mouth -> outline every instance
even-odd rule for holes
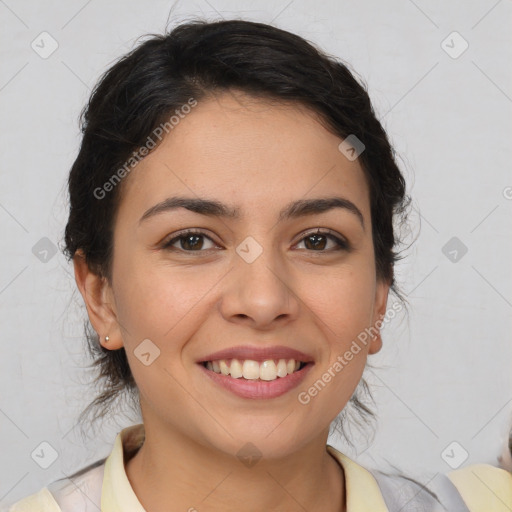
[[[289,375],[300,372],[307,366],[313,366],[312,362],[281,358],[282,359],[269,359],[262,361],[257,361],[249,359],[242,360],[236,359],[222,359],[207,361],[203,361],[199,363],[206,369],[217,374],[233,379],[238,379],[250,381],[262,381],[269,382],[285,378]]]
[[[260,400],[277,398],[290,392],[304,381],[315,363],[311,361],[303,361],[292,359],[271,359],[265,358],[261,361],[246,359],[218,359],[197,362],[197,366],[209,381],[233,394],[245,399]]]

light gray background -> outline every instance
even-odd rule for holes
[[[384,350],[369,360],[380,369],[368,374],[375,394],[379,423],[373,444],[356,436],[358,450],[351,450],[335,437],[330,442],[363,464],[380,467],[389,461],[426,482],[437,472],[451,470],[440,453],[455,440],[470,454],[464,464],[480,462],[496,463],[510,418],[512,399],[511,344],[512,176],[510,171],[512,131],[511,0],[441,1],[389,0],[308,2],[304,0],[258,1],[205,0],[179,3],[172,14],[177,22],[197,13],[213,19],[236,17],[272,23],[302,35],[350,64],[366,82],[377,112],[394,143],[416,205],[410,222],[418,239],[397,268],[399,282],[410,303],[409,318],[398,318],[384,329]],[[172,1],[70,1],[0,0],[0,102],[1,112],[0,209],[1,243],[0,304],[1,345],[0,372],[0,431],[1,435],[0,502],[12,502],[108,454],[118,430],[134,421],[123,417],[107,425],[84,444],[75,427],[77,415],[93,396],[83,348],[81,298],[75,290],[71,266],[59,252],[44,264],[31,250],[43,236],[60,244],[66,219],[66,176],[79,148],[78,115],[99,75],[119,56],[131,49],[140,35],[164,30]],[[30,456],[43,440],[51,444],[60,456],[48,469],[41,469]],[[48,59],[41,58],[30,46],[46,30],[60,45]],[[448,55],[440,44],[456,30],[470,46],[458,59]],[[454,235],[469,249],[456,263],[449,260],[441,250]],[[448,38],[452,53],[461,48],[461,40]],[[458,446],[451,458],[462,457]]]

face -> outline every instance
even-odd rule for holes
[[[347,159],[337,148],[342,139],[330,133],[306,110],[296,105],[275,105],[238,93],[227,93],[201,102],[172,129],[158,148],[138,164],[123,184],[122,198],[115,222],[112,284],[103,286],[99,308],[88,306],[90,319],[102,339],[109,334],[108,349],[124,347],[139,390],[144,420],[226,453],[235,454],[243,443],[251,441],[263,452],[282,457],[327,432],[330,424],[347,403],[361,377],[368,355],[381,349],[380,336],[359,344],[359,351],[352,349],[352,358],[344,357],[360,334],[384,315],[389,286],[376,278],[368,186],[359,162]],[[200,362],[215,352],[241,346],[265,350],[278,346],[299,351],[311,359],[298,380],[294,374],[266,382],[246,381],[253,391],[251,398],[222,386]],[[220,215],[219,208],[202,209],[171,206],[170,197],[213,201],[235,215]],[[265,387],[272,390],[266,399],[257,393]],[[325,385],[308,392],[320,378]],[[281,383],[292,377],[296,379],[289,387]],[[223,381],[242,381],[220,374]]]

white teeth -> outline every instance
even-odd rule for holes
[[[289,374],[293,373],[299,369],[301,362],[293,359],[266,360],[260,363],[253,360],[242,360],[232,359],[229,365],[227,360],[208,361],[205,366],[210,370],[220,374],[234,378],[243,378],[249,380],[257,380],[270,381],[285,377]]]
[[[277,369],[277,376],[281,377],[281,378],[286,376],[288,374],[287,369],[287,365],[285,360],[284,359],[280,359],[278,362]]]
[[[242,367],[241,363],[236,359],[231,360],[230,370],[230,374],[232,378],[240,378],[243,376]]]
[[[260,368],[258,362],[251,360],[245,360],[243,363],[242,370],[243,378],[251,380],[255,380],[259,378]]]
[[[229,375],[229,367],[224,359],[219,361],[220,371],[221,373],[226,376]]]
[[[269,381],[277,379],[277,368],[273,360],[265,361],[259,366],[259,376],[261,380]]]

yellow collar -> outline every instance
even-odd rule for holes
[[[106,460],[101,499],[101,510],[112,512],[145,512],[134,491],[127,477],[124,464],[125,454],[129,454],[138,449],[144,440],[144,424],[138,424],[123,429],[117,436],[115,440],[113,450]],[[327,450],[343,468],[345,476],[345,488],[347,499],[347,512],[388,512],[378,485],[372,474],[330,445],[326,445]]]

